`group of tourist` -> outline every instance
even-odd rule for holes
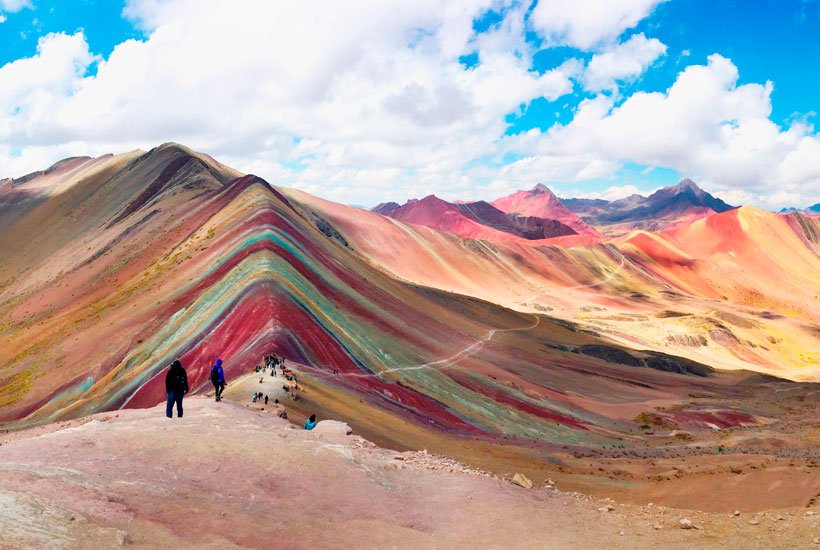
[[[165,381],[167,398],[166,407],[166,417],[172,418],[174,405],[176,405],[177,417],[183,417],[183,398],[189,391],[187,373],[179,360],[174,360],[167,371]],[[266,372],[269,368],[271,376],[276,376],[277,367],[281,369],[282,375],[286,381],[283,388],[288,396],[294,400],[298,399],[295,392],[303,389],[298,383],[298,379],[295,373],[285,366],[285,359],[274,355],[266,355],[263,359],[263,365],[256,366],[256,372]],[[222,359],[217,359],[215,363],[211,366],[209,378],[214,387],[215,393],[215,401],[220,402],[226,385]],[[288,419],[287,412],[284,406],[280,403],[279,399],[274,399],[274,410],[279,418]],[[264,400],[264,404],[268,406],[269,396],[261,392],[254,392],[252,396],[252,402],[256,403]],[[316,415],[312,414],[305,423],[304,430],[312,430],[317,424]]]

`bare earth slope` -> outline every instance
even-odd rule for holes
[[[295,190],[284,191],[294,199],[314,209],[338,228],[356,251],[394,275],[424,285],[477,297],[518,310],[548,312],[632,348],[661,350],[725,369],[750,369],[798,380],[820,381],[820,293],[820,255],[816,246],[820,220],[797,214],[792,218],[748,207],[726,211],[659,234],[640,230],[604,243],[570,247],[525,245],[521,243],[463,239],[427,228],[397,222],[374,213],[332,203]]]
[[[362,438],[324,424],[312,432],[296,429],[270,414],[201,398],[187,399],[184,419],[165,419],[161,407],[105,413],[82,419],[11,434],[0,439],[0,528],[2,548],[111,548],[115,547],[236,548],[382,548],[386,547],[491,548],[654,548],[724,547],[778,549],[810,546],[818,535],[818,515],[809,515],[802,509],[738,516],[671,510],[656,506],[624,506],[561,492],[551,487],[525,489],[469,469],[453,461],[422,452],[402,453],[380,449]],[[697,528],[681,529],[680,519],[690,519]]]

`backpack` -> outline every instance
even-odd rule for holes
[[[210,379],[212,383],[217,383],[219,380],[219,374],[218,369],[216,366],[212,366],[210,374]]]

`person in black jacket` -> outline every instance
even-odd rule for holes
[[[175,360],[171,365],[166,375],[165,383],[167,395],[166,416],[172,418],[173,406],[176,402],[177,414],[178,418],[183,416],[183,408],[182,403],[183,397],[188,391],[187,373],[181,364],[179,360]]]

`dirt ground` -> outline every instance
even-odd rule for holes
[[[113,412],[0,436],[0,548],[92,548],[169,546],[199,548],[475,547],[488,548],[671,548],[694,547],[777,548],[810,547],[820,542],[820,514],[803,506],[763,512],[718,513],[683,511],[648,503],[640,507],[565,491],[560,482],[527,489],[426,451],[400,452],[383,449],[336,424],[324,423],[309,433],[269,413],[226,400],[219,404],[206,397],[186,398],[184,418],[165,418],[163,407]],[[681,520],[690,520],[693,528],[682,528]]]

